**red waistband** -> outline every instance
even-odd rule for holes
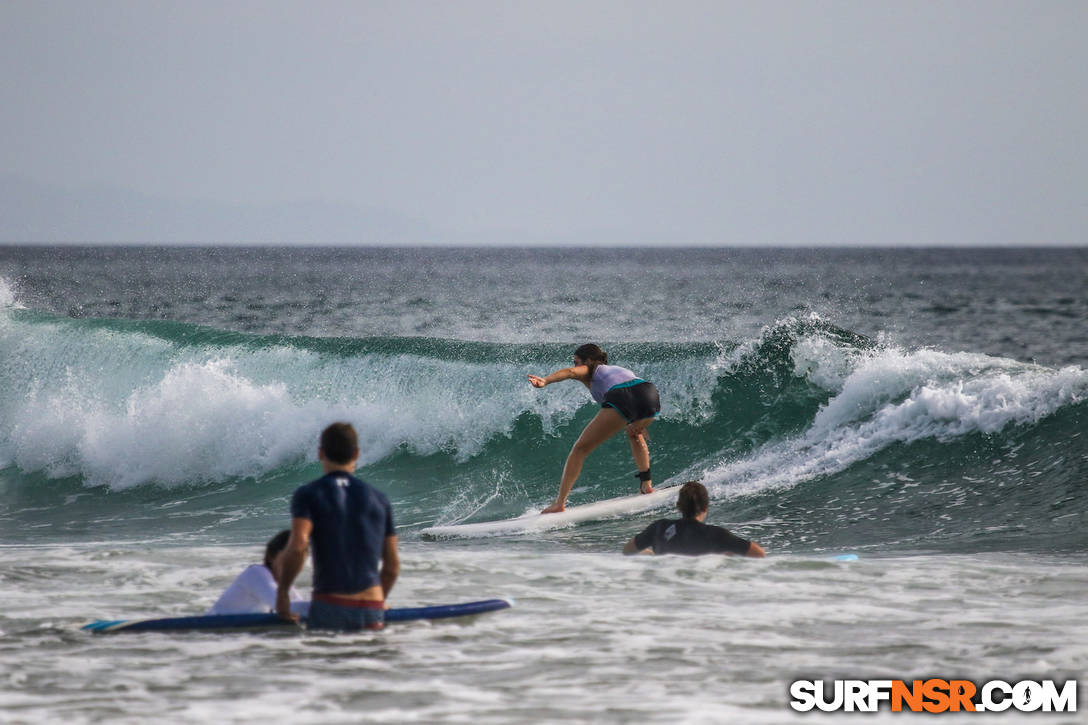
[[[384,609],[384,601],[380,600],[364,600],[324,593],[312,593],[312,600],[334,605],[347,607],[367,609]]]

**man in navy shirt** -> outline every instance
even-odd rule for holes
[[[705,524],[709,503],[709,496],[705,487],[699,482],[691,481],[684,484],[679,491],[677,505],[683,516],[680,520],[658,520],[627,542],[623,550],[624,554],[646,553],[695,555],[710,554],[732,554],[758,558],[766,556],[764,550],[755,542],[742,539],[724,528]]]
[[[399,573],[399,556],[391,506],[385,494],[353,476],[359,454],[357,434],[349,423],[333,423],[322,432],[318,454],[325,475],[296,489],[291,500],[291,533],[283,556],[278,584],[276,610],[281,617],[298,620],[290,611],[289,589],[304,565],[307,547],[312,550],[313,572],[313,592],[308,618],[308,628],[347,630],[382,629],[384,622],[384,604]]]

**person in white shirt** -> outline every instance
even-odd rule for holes
[[[284,530],[275,535],[267,544],[263,564],[253,564],[247,567],[227,588],[207,612],[208,615],[255,613],[267,613],[275,610],[278,584],[281,569],[282,555],[290,535],[290,530]],[[291,611],[305,617],[310,603],[293,588],[290,591]]]

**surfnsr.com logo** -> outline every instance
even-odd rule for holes
[[[1077,712],[1077,680],[1068,680],[1060,685],[1053,680],[1009,682],[994,679],[979,686],[969,680],[948,680],[932,678],[925,680],[836,680],[829,683],[822,680],[796,680],[790,686],[790,707],[796,711],[807,712],[815,709],[826,712],[877,712],[886,702],[894,713],[903,711],[935,713],[954,712],[1001,712],[1011,709],[1022,712]]]

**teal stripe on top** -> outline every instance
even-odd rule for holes
[[[635,379],[614,385],[609,390],[619,389],[631,387],[645,382],[647,382],[643,380],[635,377]]]

